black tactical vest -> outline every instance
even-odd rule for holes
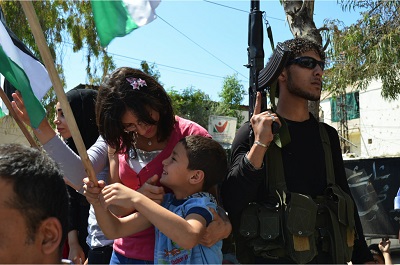
[[[332,263],[343,264],[351,260],[355,236],[354,203],[350,196],[335,184],[333,164],[329,138],[323,123],[318,123],[325,156],[327,179],[328,184],[323,196],[312,198],[307,195],[287,191],[282,160],[280,144],[275,141],[269,146],[265,159],[267,167],[267,173],[269,197],[264,203],[250,203],[242,213],[239,231],[241,238],[247,246],[251,248],[255,255],[268,259],[275,259],[286,258],[297,263],[309,263],[321,252],[329,253],[332,258]],[[242,263],[247,261],[241,258],[237,253]]]

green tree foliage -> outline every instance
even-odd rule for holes
[[[66,51],[72,48],[73,52],[83,51],[86,61],[87,81],[82,79],[82,83],[99,84],[105,74],[115,68],[112,58],[100,45],[92,16],[91,6],[89,1],[54,0],[52,1],[33,1],[34,7],[55,63],[56,69],[59,74],[61,80],[65,87],[65,80],[63,70],[63,62]],[[0,1],[6,20],[8,26],[18,37],[23,43],[29,47],[36,57],[40,59],[40,54],[22,7],[18,1]],[[53,117],[54,109],[54,105],[57,100],[54,91],[50,90],[44,98],[43,101],[49,117]]]
[[[344,10],[361,9],[361,17],[355,24],[348,26],[344,26],[342,22],[338,20],[333,20],[325,21],[330,30],[329,37],[332,41],[328,51],[328,55],[331,59],[330,67],[325,74],[326,88],[336,93],[350,85],[360,90],[366,89],[369,84],[374,78],[382,81],[382,97],[388,99],[397,99],[400,93],[400,63],[400,54],[399,50],[400,44],[400,1],[383,1],[367,0],[363,1],[351,0],[341,0],[340,4]]]
[[[200,90],[196,89],[192,86],[187,88],[183,90],[181,94],[177,91],[173,89],[167,92],[171,98],[172,104],[176,115],[194,121],[199,124],[205,128],[208,128],[208,119],[212,112],[213,107],[215,103],[212,102],[209,96]]]
[[[221,100],[219,104],[215,108],[215,114],[217,115],[235,117],[237,118],[237,126],[239,127],[242,122],[244,118],[241,114],[240,104],[247,93],[243,86],[238,79],[237,74],[232,74],[234,75],[226,76],[224,79],[222,91],[218,94]]]
[[[157,68],[156,64],[154,63],[150,65],[146,62],[148,61],[141,61],[141,67],[142,71],[156,79],[161,85],[163,85],[160,80],[161,75],[158,69]]]
[[[172,89],[168,91],[175,114],[179,116],[193,121],[199,124],[205,128],[209,127],[208,126],[208,118],[215,104],[210,99],[208,95],[203,92],[192,87],[188,87],[180,93],[176,90]],[[154,63],[150,65],[145,61],[141,61],[141,67],[142,71],[150,75],[156,79],[161,85],[163,85],[160,80],[161,76],[156,64]]]

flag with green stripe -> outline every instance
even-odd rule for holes
[[[2,10],[0,8],[0,17],[1,21],[0,26],[0,72],[11,85],[21,92],[30,120],[32,127],[37,128],[45,116],[45,111],[39,100],[41,99],[52,86],[48,73],[44,66],[39,62],[31,52],[15,35],[6,25]]]
[[[0,118],[1,118],[7,115],[8,114],[4,113],[2,108],[0,108]]]
[[[155,10],[159,4],[161,0],[118,0],[112,1],[92,0],[91,2],[92,10],[97,32],[102,46],[105,47],[116,37],[123,37],[139,27],[146,25],[156,18]]]

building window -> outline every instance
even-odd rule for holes
[[[332,122],[338,122],[342,120],[348,120],[360,118],[359,107],[359,93],[358,91],[356,92],[348,93],[343,96],[339,96],[335,98],[331,98],[330,100],[331,110]]]

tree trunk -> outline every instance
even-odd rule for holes
[[[308,39],[313,41],[322,45],[322,38],[318,29],[317,29],[313,20],[314,6],[314,0],[300,0],[296,1],[286,0],[282,0],[282,2],[288,23],[291,31],[294,37],[300,37]],[[319,101],[313,102],[309,101],[309,109],[316,119],[319,119]]]

